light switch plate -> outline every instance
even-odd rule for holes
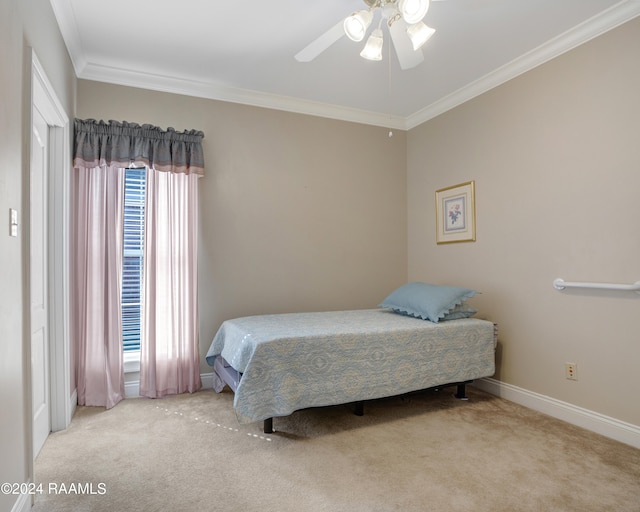
[[[17,237],[18,235],[18,221],[17,210],[10,208],[10,236],[13,237]]]

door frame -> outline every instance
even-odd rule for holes
[[[48,247],[47,251],[48,267],[48,310],[50,413],[52,431],[62,430],[68,427],[76,405],[76,390],[71,391],[71,357],[69,317],[69,217],[70,183],[70,126],[69,119],[33,49],[31,49],[31,100],[32,110],[36,104],[49,126],[49,140],[48,219]],[[28,382],[31,390],[31,376]]]

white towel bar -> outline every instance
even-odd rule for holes
[[[601,283],[585,282],[565,282],[562,278],[558,278],[553,281],[554,288],[558,290],[562,290],[567,287],[582,288],[589,288],[624,291],[634,291],[640,294],[640,281],[628,285],[624,284]]]

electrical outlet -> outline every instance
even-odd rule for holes
[[[577,375],[577,364],[573,363],[565,363],[565,371],[566,379],[573,380],[578,380]]]

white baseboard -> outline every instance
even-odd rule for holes
[[[71,420],[73,417],[77,407],[78,398],[77,397],[77,389],[78,388],[74,389],[70,399],[69,408],[68,406],[69,415],[67,419],[66,425],[65,429],[70,424]]]
[[[209,372],[211,373],[201,374],[202,388],[203,389],[213,389],[214,385],[214,372]]]
[[[474,381],[473,386],[494,395],[506,399],[556,418],[640,449],[640,426],[633,425],[577,406],[506,383],[490,378],[486,378]],[[125,398],[139,397],[139,381],[125,382]],[[201,375],[202,389],[213,389],[215,375],[211,372]]]
[[[140,396],[139,392],[140,384],[139,380],[134,380],[136,381],[125,382],[124,386],[125,394],[125,398],[139,398]]]
[[[29,512],[31,509],[31,495],[27,494],[20,494],[13,507],[12,506],[11,512]]]
[[[568,403],[490,378],[485,378],[473,382],[474,386],[493,395],[509,400],[529,408],[624,443],[640,449],[640,426],[630,424]]]
[[[634,425],[568,403],[490,378],[485,378],[473,382],[474,386],[493,395],[506,399],[556,418],[640,449],[640,426]],[[125,398],[139,397],[139,381],[125,382]],[[214,383],[214,373],[201,374],[202,389],[213,389]]]
[[[125,382],[125,398],[139,398],[139,388],[140,384],[139,380]],[[214,381],[213,372],[210,373],[202,374],[201,373],[202,389],[213,389],[213,385]]]

